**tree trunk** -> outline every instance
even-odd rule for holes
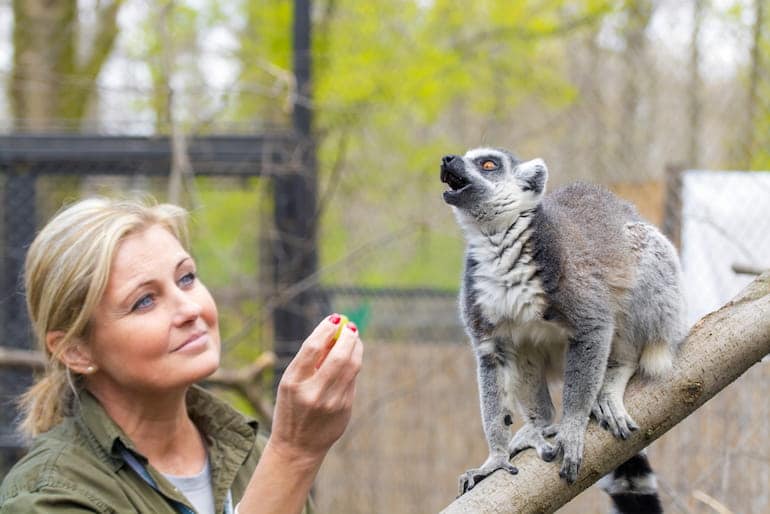
[[[14,23],[13,40],[14,53],[12,78],[9,82],[11,108],[16,128],[21,130],[41,132],[66,128],[78,128],[84,117],[95,87],[96,79],[112,49],[118,32],[117,13],[124,0],[101,2],[96,15],[97,21],[93,36],[86,45],[82,40],[78,15],[77,0],[13,0]],[[89,46],[90,52],[83,52],[81,46]]]
[[[699,43],[703,14],[703,0],[694,0],[693,7],[693,30],[691,38],[690,67],[690,94],[688,95],[689,105],[689,138],[687,162],[687,166],[694,169],[699,168],[699,156],[700,150],[699,141],[700,127],[702,118],[701,113],[700,95],[701,89],[700,62],[700,50]]]
[[[63,80],[72,80],[72,77],[63,77],[61,73],[71,67],[75,57],[74,43],[77,23],[77,0],[63,0],[55,2],[44,0],[13,0],[14,22],[13,41],[14,53],[12,78],[10,82],[11,107],[17,127],[23,130],[40,131],[49,129],[57,111]]]
[[[719,310],[706,316],[693,327],[678,356],[672,374],[664,380],[646,383],[636,377],[630,383],[626,392],[626,408],[641,428],[628,441],[620,441],[591,421],[586,435],[584,460],[577,482],[570,486],[558,476],[559,464],[542,462],[532,450],[518,455],[512,461],[519,469],[518,476],[497,471],[446,508],[443,514],[494,513],[515,513],[520,514],[551,513],[672,428],[770,352],[770,272],[766,272],[753,282],[733,300]]]
[[[742,140],[743,148],[743,156],[742,168],[746,170],[751,169],[754,162],[758,129],[756,122],[759,112],[758,90],[760,79],[760,70],[762,66],[762,55],[760,49],[762,42],[762,34],[765,12],[765,0],[755,0],[755,17],[752,35],[752,42],[747,104],[747,116],[745,128],[745,136]]]
[[[623,68],[623,83],[621,91],[618,138],[615,142],[615,162],[619,163],[624,180],[631,180],[635,178],[644,177],[647,172],[646,160],[647,150],[643,145],[640,136],[647,126],[646,122],[640,115],[640,105],[643,100],[641,92],[645,87],[644,82],[648,73],[646,62],[647,42],[646,32],[655,8],[653,0],[631,0],[626,3],[628,19],[623,30],[625,49],[622,56]]]

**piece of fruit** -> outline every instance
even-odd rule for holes
[[[336,343],[342,332],[342,331],[348,323],[349,322],[349,318],[343,314],[340,315],[341,319],[339,325],[332,339],[332,344]]]

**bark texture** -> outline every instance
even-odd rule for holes
[[[77,128],[84,118],[96,86],[96,80],[114,45],[118,32],[117,15],[124,0],[98,2],[95,12],[96,25],[92,37],[87,40],[83,39],[76,0],[14,0],[12,4],[14,20],[13,39],[13,71],[8,86],[12,114],[16,130],[33,131],[47,131],[64,128]]]

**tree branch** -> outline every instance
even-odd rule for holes
[[[572,19],[563,19],[560,23],[555,21],[550,23],[544,20],[535,27],[530,25],[508,26],[498,26],[476,32],[468,36],[462,37],[453,42],[453,47],[464,52],[470,49],[475,49],[481,44],[498,41],[510,38],[521,41],[529,41],[560,37],[568,34],[583,27],[593,25],[597,23],[612,10],[610,2],[605,2],[588,11]],[[533,17],[537,16],[533,12]]]
[[[276,361],[276,355],[270,351],[263,352],[248,366],[234,370],[220,368],[214,374],[203,381],[212,385],[231,389],[242,395],[250,404],[264,422],[264,429],[269,430],[272,421],[273,407],[267,398],[266,390],[261,379],[262,374],[268,369],[272,369]]]
[[[447,507],[443,514],[470,513],[551,513],[680,422],[770,352],[770,272],[765,272],[725,306],[701,319],[692,329],[677,358],[672,373],[665,380],[646,382],[636,377],[630,382],[626,394],[626,408],[641,428],[628,441],[620,441],[591,421],[586,435],[584,460],[577,482],[570,486],[558,476],[559,465],[541,461],[532,450],[516,455],[512,462],[520,469],[518,475],[497,471]]]
[[[79,76],[83,77],[87,85],[81,86],[74,85],[64,90],[64,97],[59,106],[59,114],[66,119],[82,120],[88,106],[89,100],[93,92],[91,85],[95,83],[107,59],[112,52],[119,30],[117,17],[124,0],[113,0],[110,4],[104,5],[99,4],[97,14],[96,35],[90,46],[90,51],[84,64],[78,66],[72,71]]]
[[[14,349],[0,346],[0,368],[6,367],[9,368],[29,368],[35,371],[42,371],[46,365],[42,353],[33,351]]]

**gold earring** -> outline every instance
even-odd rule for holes
[[[92,374],[96,369],[94,366],[90,365],[85,369],[86,374]]]

